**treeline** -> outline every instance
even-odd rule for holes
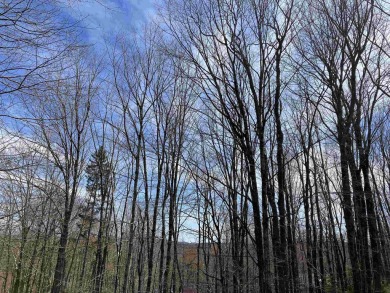
[[[0,291],[17,293],[40,292],[107,292],[124,293],[147,292],[221,292],[388,292],[390,280],[390,38],[390,7],[386,1],[330,0],[282,0],[268,1],[246,0],[168,0],[159,4],[154,20],[136,34],[118,37],[108,41],[103,52],[83,41],[83,29],[63,11],[64,1],[6,0],[0,3],[0,96]]]

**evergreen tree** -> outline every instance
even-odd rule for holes
[[[113,174],[111,165],[108,158],[106,150],[101,146],[92,156],[86,169],[87,177],[87,190],[90,196],[91,212],[92,217],[96,214],[97,218],[98,226],[95,260],[93,264],[93,269],[94,283],[93,292],[101,292],[102,285],[107,254],[107,246],[108,222],[111,216],[110,212],[111,208],[110,194],[112,193],[112,182]],[[95,219],[92,218],[92,224]]]

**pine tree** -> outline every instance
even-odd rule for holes
[[[86,169],[87,177],[87,190],[90,196],[91,201],[92,215],[96,212],[98,227],[95,260],[93,264],[93,273],[94,285],[93,292],[101,292],[104,273],[105,264],[107,256],[107,236],[108,222],[110,218],[110,196],[112,189],[112,182],[113,174],[111,165],[108,158],[106,150],[101,146],[92,156]]]

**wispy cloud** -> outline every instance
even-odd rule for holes
[[[83,36],[87,42],[98,46],[102,45],[107,41],[119,34],[134,32],[153,15],[153,9],[152,0],[88,0],[86,1],[75,1],[66,6],[66,12],[72,17],[76,19],[81,19],[81,24],[84,28]]]

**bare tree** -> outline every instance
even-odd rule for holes
[[[74,43],[72,34],[75,30],[74,24],[71,23],[59,9],[59,4],[56,0],[51,1],[31,0],[27,1],[19,0],[6,0],[1,2],[0,7],[0,37],[2,41],[2,45],[0,49],[0,94],[2,95],[11,93],[16,91],[25,90],[31,87],[41,85],[46,79],[50,79],[50,75],[46,72],[55,69],[51,66],[56,62],[59,62],[68,48]]]
[[[341,5],[319,1],[312,4],[309,9],[313,17],[303,18],[303,32],[300,39],[301,55],[308,66],[308,74],[321,82],[326,89],[322,95],[315,94],[316,88],[312,87],[312,91],[317,99],[321,100],[321,108],[327,112],[334,114],[332,124],[329,124],[326,117],[322,116],[325,125],[329,131],[337,140],[339,147],[343,186],[342,191],[342,202],[347,231],[349,252],[354,279],[354,291],[361,290],[371,292],[373,283],[375,292],[380,292],[381,282],[381,258],[378,249],[378,228],[374,220],[376,215],[373,203],[374,200],[368,173],[372,136],[375,129],[372,123],[372,119],[375,107],[379,100],[386,95],[384,89],[386,88],[383,77],[375,67],[387,68],[387,64],[377,63],[387,45],[383,43],[382,25],[387,25],[380,11],[370,2],[359,3],[347,2]],[[305,46],[308,50],[301,50]],[[372,261],[370,254],[372,250]]]
[[[97,80],[99,67],[91,67],[92,64],[82,60],[81,56],[66,61],[74,62],[70,69],[62,71],[57,80],[47,86],[45,96],[34,96],[35,100],[34,104],[26,104],[31,116],[37,122],[31,125],[31,129],[37,138],[36,140],[50,155],[52,163],[62,177],[62,182],[58,191],[58,197],[63,205],[60,209],[60,220],[59,224],[60,235],[56,266],[54,276],[54,280],[51,291],[55,293],[61,292],[65,288],[66,252],[71,218],[84,168],[87,148],[90,110],[93,99],[96,95],[98,87]]]

